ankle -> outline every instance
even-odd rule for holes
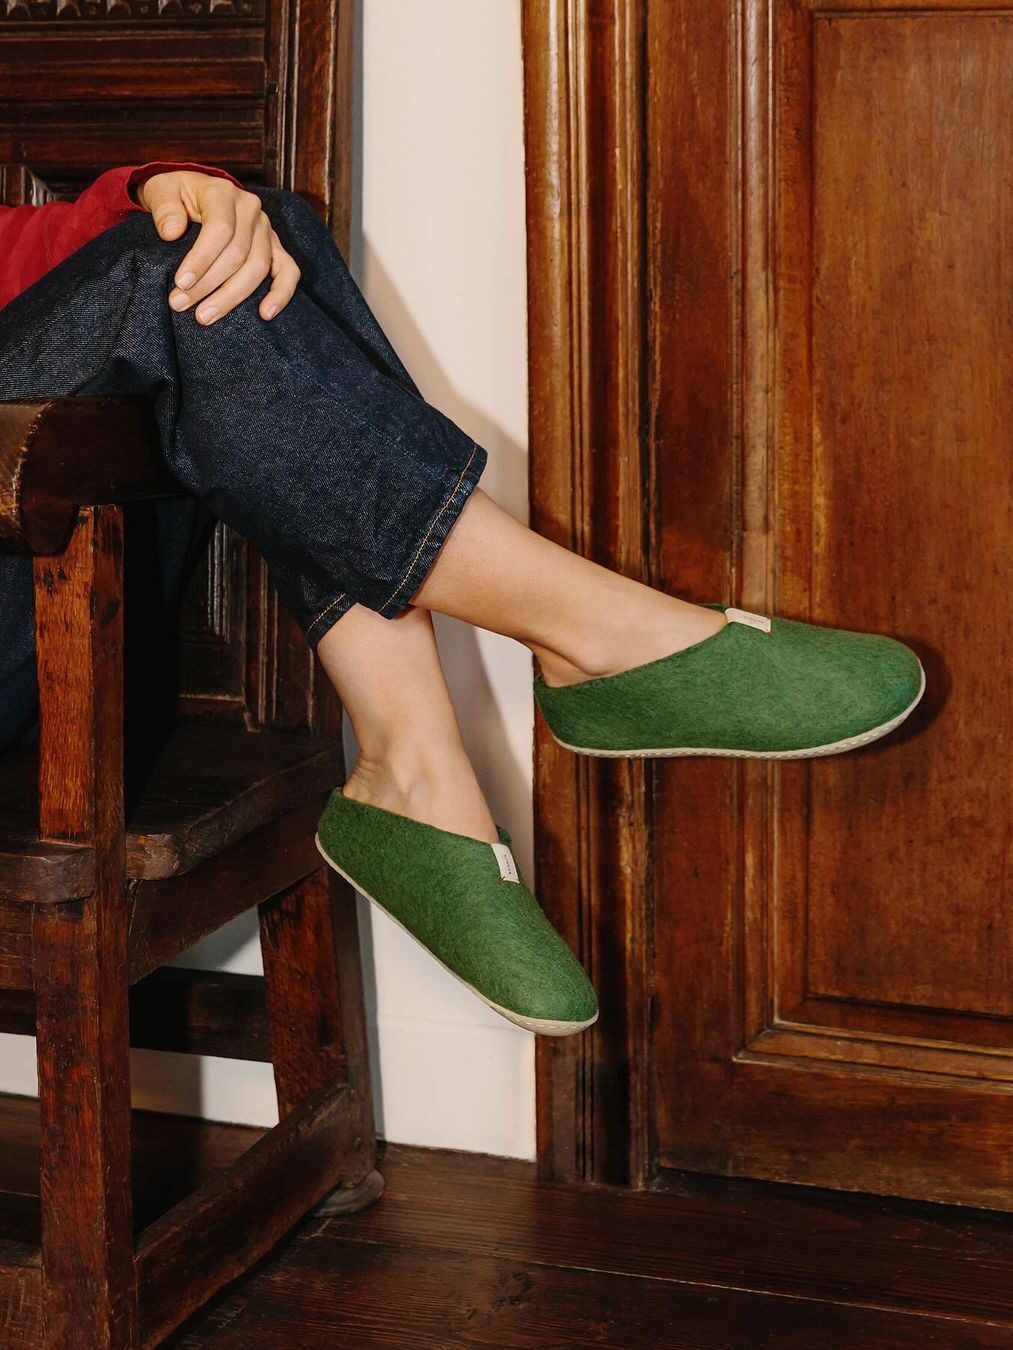
[[[588,631],[559,645],[558,649],[529,644],[545,682],[552,687],[568,686],[613,675],[629,668],[630,663],[639,664],[643,653],[659,643],[658,625],[641,623],[634,615],[628,622],[616,627],[606,623],[595,631]],[[667,640],[661,636],[662,646]]]
[[[354,799],[379,805],[382,799],[409,803],[413,798],[427,793],[438,783],[466,772],[470,774],[471,767],[462,749],[459,753],[427,746],[399,745],[383,752],[360,750],[355,766],[344,787],[344,793]]]
[[[491,842],[498,838],[495,825],[469,760],[463,747],[402,747],[391,755],[380,760],[361,754],[342,791],[348,798],[442,829]]]
[[[723,613],[638,587],[637,603],[624,608],[620,621],[604,623],[599,631],[583,633],[571,642],[559,644],[561,651],[529,643],[539,663],[544,681],[551,687],[563,687],[617,674],[661,658],[714,636],[727,622]]]
[[[593,659],[589,653],[584,655],[580,661],[532,643],[531,650],[537,661],[540,672],[546,683],[553,687],[559,687],[572,685],[613,673],[608,667],[609,663],[604,658],[604,654],[597,660]]]

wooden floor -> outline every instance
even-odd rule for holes
[[[1013,1350],[1013,1215],[686,1174],[670,1175],[664,1189],[645,1194],[538,1184],[527,1164],[476,1156],[390,1147],[381,1161],[388,1191],[372,1210],[346,1217],[319,1212],[260,1266],[172,1339],[175,1350],[314,1350],[325,1347],[611,1347],[627,1350],[734,1350],[767,1346],[795,1350],[901,1350],[905,1347],[1008,1347]],[[185,1192],[207,1170],[227,1163],[260,1133],[136,1113],[136,1208],[143,1223]],[[0,1238],[30,1242],[37,1239],[36,1129],[34,1103],[0,1097]]]
[[[275,1257],[172,1343],[182,1350],[284,1350],[323,1347],[620,1347],[624,1350],[734,1350],[766,1346],[795,1350],[899,1350],[903,1347],[1013,1347],[1013,1217],[795,1187],[687,1176],[672,1179],[667,1191],[641,1194],[540,1185],[525,1164],[459,1154],[389,1147],[382,1164],[388,1190],[376,1207],[357,1216],[312,1219]]]

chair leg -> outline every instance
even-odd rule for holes
[[[130,1118],[127,933],[122,775],[122,514],[118,507],[85,508],[64,555],[34,560],[40,715],[40,836],[89,844],[96,850],[96,893],[83,902],[34,908],[33,929],[41,1131],[41,1178],[44,1344],[48,1350],[122,1350],[135,1346],[137,1309],[130,1179]]]
[[[270,1037],[280,1114],[284,1117],[312,1092],[347,1084],[355,1094],[346,1185],[356,1185],[374,1168],[375,1142],[355,898],[342,883],[335,884],[329,868],[323,867],[260,906],[260,925]]]
[[[130,1104],[126,969],[126,947],[114,925],[100,921],[101,901],[90,900],[78,906],[53,906],[40,913],[34,924],[41,1143],[42,1248],[46,1350],[123,1350],[134,1345],[136,1303],[130,1174]]]

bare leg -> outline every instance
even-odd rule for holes
[[[318,645],[319,656],[348,713],[361,752],[344,790],[347,796],[440,828],[496,843],[498,837],[492,817],[462,743],[458,723],[441,668],[430,614],[417,607],[390,621],[359,605],[346,613]]]
[[[582,558],[532,532],[504,512],[477,488],[454,526],[414,603],[516,639],[533,650],[549,685],[567,685],[598,676],[609,675],[660,658],[714,635],[727,623],[723,614],[671,597]]]
[[[496,828],[465,750],[440,663],[429,609],[517,639],[531,648],[549,684],[566,685],[652,661],[713,635],[725,624],[724,615],[670,597],[577,556],[528,530],[476,489],[456,523],[410,610],[390,621],[359,605],[349,611],[320,639],[318,654],[350,717],[361,754],[344,790],[349,797],[445,829],[495,843]]]

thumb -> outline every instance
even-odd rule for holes
[[[156,179],[148,182],[144,195],[144,202],[151,215],[157,231],[161,238],[168,241],[178,239],[185,231],[189,222],[189,215],[179,187],[169,182],[160,182]]]

